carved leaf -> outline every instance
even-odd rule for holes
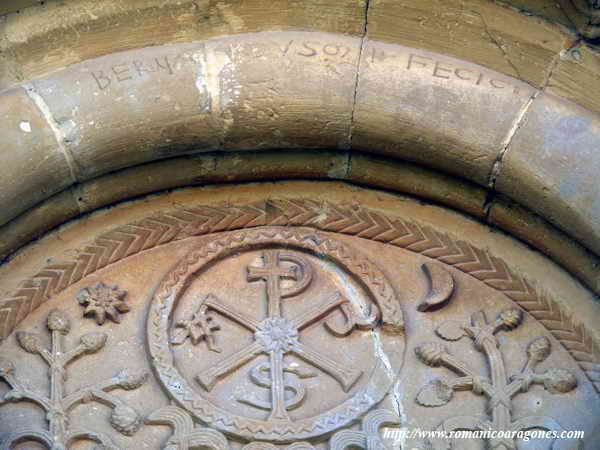
[[[435,330],[436,334],[442,338],[449,341],[455,341],[460,339],[466,335],[463,324],[462,322],[452,320],[448,320],[441,323]]]
[[[127,368],[118,373],[116,377],[119,381],[118,382],[120,387],[125,390],[134,390],[140,387],[147,381],[148,377],[148,373],[144,371],[136,371],[130,372]]]
[[[356,449],[367,450],[366,434],[361,431],[347,430],[343,430],[334,434],[329,442],[329,446],[330,450],[339,450]]]
[[[539,337],[535,339],[528,345],[527,352],[529,359],[538,363],[544,361],[549,355],[551,351],[551,343],[547,337]]]
[[[417,395],[416,400],[419,405],[430,407],[438,407],[447,404],[452,399],[454,391],[450,385],[443,379],[435,379],[423,386]]]
[[[82,344],[85,349],[87,353],[94,353],[98,351],[103,348],[106,343],[108,337],[106,333],[93,332],[83,335],[80,339]]]
[[[44,347],[41,338],[38,334],[24,331],[21,331],[16,333],[17,340],[22,348],[26,351],[30,353],[38,353],[42,351]]]
[[[224,450],[229,450],[230,448],[226,437],[221,433],[215,430],[207,428],[198,428],[185,437],[189,444],[189,449]]]
[[[540,376],[544,383],[544,387],[550,392],[555,394],[558,393],[566,393],[576,388],[578,383],[577,379],[573,373],[566,369],[549,369]]]

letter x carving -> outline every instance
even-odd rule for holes
[[[262,354],[268,355],[270,360],[271,394],[271,412],[269,420],[290,421],[286,406],[284,373],[286,369],[284,358],[286,354],[293,354],[326,373],[339,382],[344,392],[348,392],[362,374],[360,370],[342,365],[324,354],[299,341],[299,333],[312,324],[328,316],[337,308],[350,302],[338,292],[321,303],[309,308],[295,318],[289,319],[282,316],[282,299],[300,294],[312,281],[312,270],[309,262],[304,258],[294,254],[273,250],[264,250],[263,255],[263,267],[249,266],[247,276],[248,282],[261,281],[265,282],[268,305],[266,318],[260,322],[234,309],[211,296],[207,297],[205,305],[256,334],[254,342],[197,375],[196,379],[207,391],[211,390],[219,379],[236,369],[243,366]],[[283,280],[290,280],[295,283],[290,287],[284,286]],[[282,266],[282,262],[289,263]]]

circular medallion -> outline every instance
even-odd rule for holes
[[[311,438],[330,433],[351,423],[380,402],[392,386],[400,369],[404,352],[403,317],[396,294],[385,275],[377,266],[344,242],[312,230],[268,227],[227,233],[192,251],[164,277],[154,296],[147,322],[147,330],[152,363],[164,387],[175,400],[198,419],[217,429],[245,439],[287,442]]]

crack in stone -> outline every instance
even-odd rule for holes
[[[484,27],[484,30],[490,41],[499,49],[503,56],[506,61],[513,70],[519,79],[522,79],[520,72],[516,66],[515,66],[510,57],[500,42],[494,36],[491,32],[487,23],[482,13],[475,11],[471,11],[479,16]]]
[[[383,363],[386,373],[391,380],[395,380],[397,376],[392,367],[391,361],[383,348],[382,342],[378,332],[371,330],[371,334],[373,338],[374,348],[374,352],[377,358]],[[400,388],[399,381],[394,384],[394,389],[389,393],[394,405],[394,410],[403,423],[406,423],[404,409],[401,400]]]
[[[532,105],[539,95],[543,93],[549,85],[555,70],[557,68],[561,58],[565,51],[569,51],[577,45],[580,41],[576,41],[567,48],[563,49],[554,56],[548,65],[545,77],[540,88],[535,90],[524,105],[520,109],[514,121],[505,138],[502,142],[501,149],[496,157],[488,177],[488,184],[489,190],[483,205],[484,221],[489,222],[492,207],[496,197],[496,184],[500,174],[504,160],[511,147],[512,142],[515,136],[525,123],[527,115]]]
[[[402,403],[402,395],[400,387],[400,381],[395,379],[398,377],[394,371],[391,362],[383,347],[379,333],[373,329],[370,332],[373,338],[374,350],[375,356],[381,361],[390,380],[396,380],[392,389],[388,394],[395,413],[400,418],[401,428],[404,428],[406,423],[408,422]],[[404,438],[400,443],[400,448],[404,448]]]
[[[67,163],[72,180],[72,184],[78,183],[79,179],[77,172],[77,166],[72,154],[65,144],[69,140],[59,122],[55,120],[49,107],[41,95],[38,93],[33,85],[25,82],[22,86],[27,95],[37,107],[41,114],[45,119],[52,131],[55,137],[59,151],[62,153]]]
[[[502,143],[501,148],[494,161],[488,177],[488,183],[489,190],[486,196],[483,207],[484,218],[485,222],[489,222],[492,207],[496,197],[496,191],[495,187],[501,171],[503,162],[510,148],[512,141],[519,130],[525,124],[526,116],[534,101],[543,90],[535,90],[524,105],[520,109],[511,127]]]
[[[364,24],[359,51],[357,59],[355,80],[354,84],[354,88],[352,105],[348,138],[348,144],[349,148],[352,148],[354,120],[357,97],[361,64],[363,52],[365,45],[367,37],[368,29],[368,19],[370,4],[370,0],[366,0],[365,4],[364,17]]]
[[[348,151],[342,153],[343,160],[340,164],[336,164],[330,167],[327,173],[327,178],[337,180],[347,180],[349,175],[350,169],[350,152],[346,152]]]
[[[352,170],[353,154],[350,152],[348,152],[347,155],[345,179],[348,180],[350,179],[351,174]]]

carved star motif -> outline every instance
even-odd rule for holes
[[[177,322],[171,336],[171,343],[175,345],[181,345],[189,338],[193,345],[198,345],[201,341],[205,340],[210,351],[217,352],[221,351],[217,344],[216,337],[214,331],[220,330],[220,325],[214,320],[213,316],[208,314],[205,307],[201,307],[190,319],[185,319]]]
[[[124,299],[128,292],[118,289],[118,286],[108,286],[101,282],[99,282],[92,286],[82,289],[77,295],[78,302],[85,307],[84,316],[89,317],[95,317],[97,324],[101,326],[105,322],[107,317],[115,323],[120,323],[122,313],[130,312],[130,308]]]

